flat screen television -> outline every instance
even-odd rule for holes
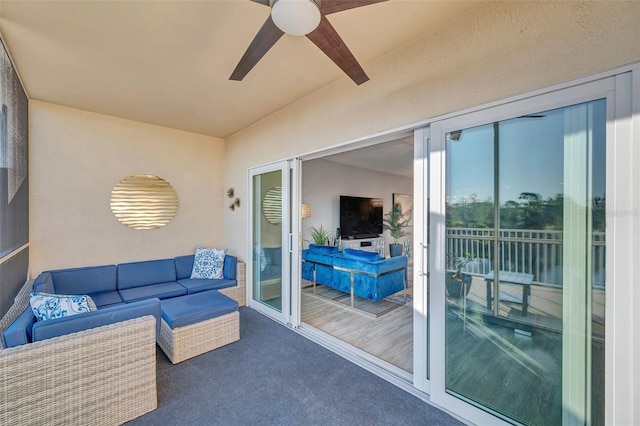
[[[340,195],[340,234],[343,239],[352,239],[375,238],[380,236],[383,232],[383,200],[380,198],[373,198],[346,196]]]

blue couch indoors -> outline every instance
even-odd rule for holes
[[[346,293],[351,293],[351,282],[352,276],[354,281],[353,291],[354,295],[374,301],[378,301],[393,294],[406,289],[406,277],[408,260],[406,256],[400,256],[384,259],[379,254],[362,250],[346,249],[341,253],[335,246],[320,246],[311,244],[308,249],[302,250],[302,278],[309,281],[324,285]]]
[[[33,292],[63,295],[89,295],[95,303],[97,310],[76,315],[37,321],[29,305],[4,332],[2,338],[5,347],[12,347],[151,314],[157,318],[156,327],[159,335],[161,312],[160,299],[164,299],[211,290],[227,289],[237,285],[236,275],[237,257],[225,255],[223,269],[223,279],[190,279],[195,255],[188,255],[170,259],[154,260],[119,264],[46,271],[37,276],[33,284]]]

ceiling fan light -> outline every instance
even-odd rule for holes
[[[316,29],[320,22],[321,16],[319,8],[317,4],[314,0],[274,0],[272,4],[271,16],[274,23],[280,30],[287,34],[299,36],[305,35]]]

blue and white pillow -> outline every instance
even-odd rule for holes
[[[95,303],[88,295],[63,295],[43,293],[31,293],[30,298],[30,302],[31,308],[38,321],[45,321],[50,319],[59,318],[86,313],[97,310]]]
[[[223,279],[223,272],[224,260],[227,250],[226,248],[219,249],[215,249],[198,247],[195,254],[192,272],[190,279]]]

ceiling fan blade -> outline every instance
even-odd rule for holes
[[[256,3],[258,3],[266,6],[270,6],[270,0],[250,0]]]
[[[251,43],[231,75],[230,80],[241,81],[266,53],[282,36],[285,33],[277,27],[270,16],[269,16]]]
[[[320,24],[316,29],[306,36],[319,48],[358,85],[370,80],[344,42],[330,23],[325,16],[322,16]]]
[[[389,0],[321,0],[321,13],[324,15],[330,14],[359,7],[365,6]]]

